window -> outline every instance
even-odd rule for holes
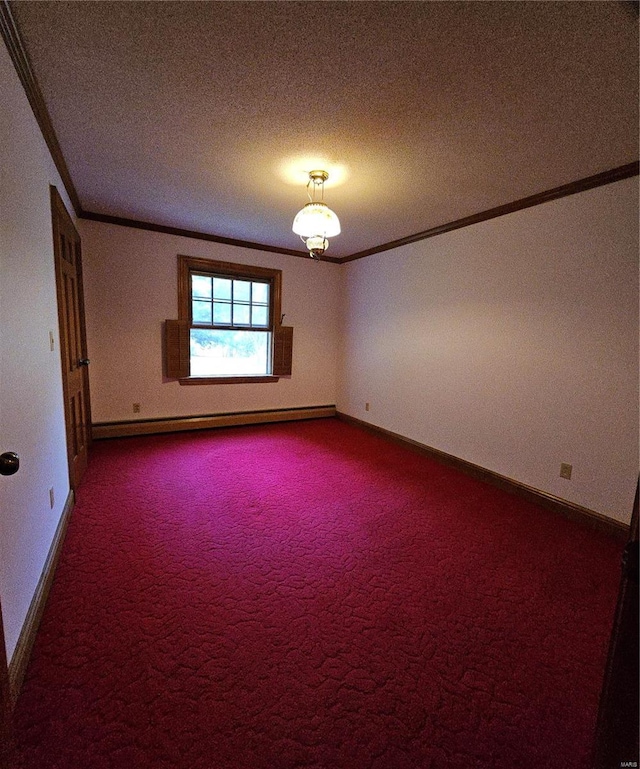
[[[168,377],[180,379],[182,384],[199,384],[250,381],[277,381],[277,377],[291,375],[292,328],[281,326],[281,271],[184,256],[178,256],[178,292],[179,320],[165,322],[166,372]]]
[[[271,364],[270,283],[267,279],[251,280],[223,275],[207,274],[191,272],[191,319],[190,342],[191,376],[263,376],[271,374]]]

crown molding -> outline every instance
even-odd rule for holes
[[[80,216],[82,212],[81,204],[55,133],[49,113],[26,51],[16,22],[13,16],[8,0],[0,0],[0,30],[13,64],[20,80],[40,129],[76,214]]]
[[[156,223],[87,211],[83,211],[79,216],[83,219],[172,235],[197,239],[239,247],[305,258],[309,259],[309,253],[296,250],[249,241],[225,237],[205,232],[185,229]],[[336,257],[327,257],[321,260],[340,264],[340,259]]]
[[[320,261],[343,264],[469,226],[551,201],[639,175],[640,171],[640,161],[630,163],[487,210],[431,228],[427,230],[343,257],[323,257]],[[205,232],[195,231],[127,218],[86,211],[81,211],[80,217],[89,220],[198,239],[234,246],[300,257],[308,259],[310,255],[306,252],[220,236]]]
[[[361,251],[340,259],[341,264],[356,260],[472,225],[564,197],[639,175],[639,160],[631,163],[563,185],[527,197],[431,228],[427,230],[368,249]]]
[[[206,232],[196,231],[155,223],[83,210],[75,187],[58,141],[40,88],[32,68],[8,0],[0,0],[0,31],[36,119],[76,214],[79,218],[133,228],[192,238],[239,247],[310,259],[307,252],[221,236]],[[343,264],[518,211],[550,201],[639,175],[639,162],[635,161],[582,179],[459,219],[343,257],[323,257],[322,261],[339,264]]]

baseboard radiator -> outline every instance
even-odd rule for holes
[[[335,405],[322,405],[271,410],[251,411],[153,419],[95,423],[92,426],[92,436],[94,440],[102,439],[215,428],[222,427],[263,424],[268,423],[333,417],[337,414]]]

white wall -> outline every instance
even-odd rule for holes
[[[630,179],[341,266],[85,221],[78,223],[83,240],[93,414],[94,422],[134,418],[132,402],[142,403],[142,418],[327,404],[337,402],[342,411],[619,520],[628,522],[638,470],[638,288],[637,179]],[[0,451],[18,451],[23,464],[17,476],[0,478],[0,593],[8,658],[12,655],[69,490],[65,442],[49,193],[49,184],[56,184],[70,212],[70,204],[4,46],[0,47]],[[271,384],[184,387],[161,379],[161,321],[176,316],[176,255],[180,253],[283,269],[285,322],[295,327],[294,377]],[[573,463],[575,477],[569,482],[558,478],[559,462]],[[55,351],[49,351],[49,332],[54,331]],[[55,490],[55,507],[49,508],[50,487]]]
[[[339,265],[118,226],[84,220],[80,224],[83,246],[84,280],[93,421],[98,422],[333,404],[336,400],[337,355],[339,329]],[[272,383],[182,386],[176,381],[163,380],[162,357],[162,329],[165,318],[177,318],[177,254],[281,269],[283,273],[282,312],[286,315],[284,323],[294,327],[293,376]],[[133,414],[133,403],[141,403],[140,416]]]
[[[49,184],[57,185],[70,212],[71,207],[4,45],[0,45],[0,249],[0,451],[15,450],[21,458],[21,468],[15,476],[0,478],[0,593],[8,659],[12,655],[69,491],[59,345]],[[55,351],[49,351],[49,330],[54,331]],[[56,505],[50,509],[49,490],[53,487]]]
[[[338,405],[341,411],[620,521],[629,522],[638,471],[638,184],[635,178],[565,198],[350,263],[345,265],[343,365]],[[573,480],[559,479],[560,462],[573,464]]]

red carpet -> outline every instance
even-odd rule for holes
[[[584,769],[587,765],[618,584],[620,544],[337,420],[307,422],[97,443],[78,500],[17,711],[18,767],[44,769]]]

